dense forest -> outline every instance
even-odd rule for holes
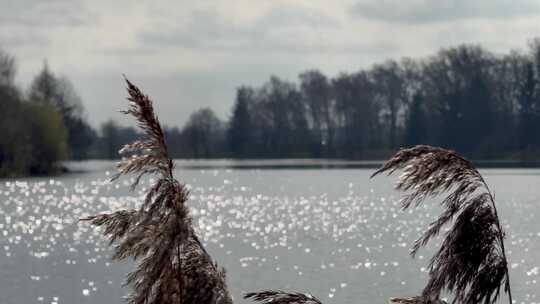
[[[422,143],[450,148],[475,159],[539,159],[540,152],[540,38],[529,41],[526,51],[512,51],[506,54],[496,54],[476,45],[463,45],[443,49],[428,58],[391,60],[354,72],[342,73],[332,78],[315,69],[303,72],[296,83],[273,76],[260,87],[239,86],[229,120],[223,121],[209,108],[201,109],[192,114],[183,127],[165,127],[169,147],[173,157],[192,158],[232,157],[237,158],[341,158],[366,159],[384,158],[400,147]],[[95,130],[86,122],[83,104],[70,81],[53,73],[45,63],[27,90],[20,89],[14,83],[16,68],[15,58],[0,50],[0,175],[39,174],[61,170],[55,164],[64,159],[115,158],[120,147],[139,136],[134,128],[122,126],[113,121],[108,121]]]

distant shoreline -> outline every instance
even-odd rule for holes
[[[185,169],[224,169],[247,170],[257,169],[266,170],[291,169],[374,169],[379,167],[383,164],[383,160],[356,160],[334,159],[175,159],[175,167]],[[90,171],[115,171],[115,165],[118,160],[83,160],[81,161],[74,161],[64,162],[63,165],[68,168],[68,173],[74,173]],[[479,168],[524,168],[540,168],[540,161],[499,160],[476,160],[472,162]]]
[[[356,160],[334,159],[224,159],[174,159],[176,169],[199,170],[310,170],[359,169],[374,169],[378,168],[383,164],[383,160]],[[119,160],[88,159],[90,160],[65,161],[61,163],[58,170],[50,174],[26,175],[9,175],[0,177],[0,179],[55,177],[89,172],[108,171],[112,173],[116,172],[115,164]],[[473,160],[475,166],[481,169],[535,169],[540,168],[540,161],[498,160]]]

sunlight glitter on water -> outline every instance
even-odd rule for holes
[[[281,176],[271,190],[265,183],[274,182],[274,176],[264,176],[270,172],[218,170],[200,170],[190,173],[191,194],[190,202],[197,229],[215,259],[228,269],[229,282],[238,303],[243,292],[265,288],[276,288],[306,290],[333,303],[345,303],[353,299],[385,298],[394,295],[411,295],[421,289],[426,273],[428,251],[413,261],[407,255],[410,244],[436,215],[437,210],[428,203],[413,213],[401,213],[397,202],[398,194],[387,189],[361,189],[356,183],[345,179],[339,182],[340,190],[325,189],[328,185],[312,188],[311,181],[301,182],[295,179],[308,179],[304,172],[291,172],[291,180]],[[135,207],[139,204],[150,181],[145,181],[135,193],[129,193],[129,178],[112,185],[104,176],[90,179],[33,181],[4,181],[0,191],[3,203],[0,208],[0,266],[9,274],[0,280],[0,286],[18,284],[27,291],[25,295],[16,294],[6,287],[0,287],[7,303],[97,303],[106,300],[120,304],[127,290],[120,288],[125,273],[132,269],[131,263],[110,263],[110,247],[99,231],[77,220],[92,214]],[[509,236],[514,284],[520,284],[521,300],[532,304],[536,299],[539,262],[536,257],[540,226],[534,231],[517,231]],[[534,206],[525,205],[519,221],[528,223],[533,221]],[[514,226],[506,222],[507,229]]]

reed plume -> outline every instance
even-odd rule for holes
[[[227,289],[224,269],[217,266],[205,249],[194,230],[187,202],[189,193],[185,186],[176,180],[173,175],[173,163],[168,153],[163,131],[157,117],[154,113],[152,101],[126,78],[129,107],[124,113],[133,116],[144,135],[142,139],[124,146],[120,152],[123,158],[117,166],[119,172],[112,180],[127,174],[135,174],[136,178],[132,186],[134,190],[143,176],[150,174],[155,175],[159,178],[148,191],[140,207],[135,210],[122,210],[108,214],[100,214],[83,219],[98,227],[102,227],[104,235],[108,237],[111,245],[115,244],[113,260],[124,260],[130,257],[139,262],[136,270],[128,275],[126,283],[132,290],[127,303],[134,304],[230,304],[232,300]]]
[[[447,304],[447,302],[443,300],[437,298],[433,299],[423,296],[415,296],[417,297],[403,298],[390,298],[390,303],[401,304]]]
[[[429,265],[429,279],[420,297],[391,299],[395,303],[436,303],[445,290],[453,295],[453,303],[477,304],[475,303],[494,304],[499,297],[501,286],[508,295],[509,303],[512,304],[512,298],[507,261],[504,244],[505,235],[500,223],[493,195],[484,179],[471,162],[453,151],[422,145],[399,151],[371,176],[386,172],[390,175],[397,170],[403,170],[395,189],[408,192],[401,201],[402,208],[406,209],[420,205],[425,198],[447,193],[441,204],[444,210],[414,244],[411,251],[413,258],[416,253],[441,231],[444,226],[451,224],[450,228],[445,234],[441,246],[431,259]]]
[[[277,290],[265,290],[263,291],[247,293],[244,296],[245,299],[251,299],[262,304],[321,304],[320,300],[310,294],[305,293],[293,292],[288,292]]]

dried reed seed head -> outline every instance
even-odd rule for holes
[[[400,304],[447,304],[447,302],[443,300],[439,299],[432,299],[420,296],[416,296],[418,297],[400,298],[390,298],[389,302],[391,303]]]
[[[133,116],[144,133],[144,138],[127,145],[120,151],[124,156],[118,167],[119,172],[114,179],[125,174],[136,174],[132,188],[136,187],[142,177],[148,174],[159,174],[159,180],[149,188],[143,203],[138,210],[122,210],[108,214],[103,214],[85,218],[94,225],[103,227],[105,235],[109,237],[111,244],[115,243],[113,259],[120,260],[131,258],[139,262],[136,269],[127,276],[126,284],[133,289],[128,298],[128,304],[230,304],[232,300],[227,289],[224,269],[217,266],[206,251],[195,234],[188,208],[185,203],[188,198],[188,191],[182,184],[175,180],[172,173],[173,163],[168,155],[163,132],[153,109],[151,100],[126,78],[130,104],[126,113]]]
[[[472,163],[453,151],[423,145],[399,151],[379,169],[372,176],[385,172],[391,174],[397,170],[403,170],[395,189],[408,192],[401,201],[402,207],[406,209],[421,204],[425,198],[449,192],[442,202],[443,212],[414,243],[411,252],[413,256],[433,238],[437,236],[444,226],[452,224],[451,228],[446,232],[441,246],[432,258],[429,265],[429,278],[421,296],[410,298],[394,298],[393,303],[435,303],[443,292],[448,291],[453,294],[453,303],[463,303],[470,304],[483,303],[488,304],[495,303],[499,296],[501,286],[505,285],[505,291],[510,291],[507,263],[504,251],[504,235],[497,217],[493,198],[483,178]]]
[[[263,290],[263,291],[247,293],[244,296],[245,299],[250,299],[259,303],[264,304],[321,304],[320,300],[310,294],[305,293],[293,292],[288,292],[277,290]]]

